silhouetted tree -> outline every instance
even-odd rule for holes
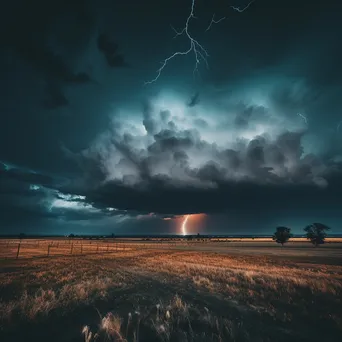
[[[306,235],[307,239],[311,241],[312,244],[316,247],[320,244],[324,244],[327,235],[326,231],[331,229],[325,225],[321,223],[313,223],[304,228],[305,232],[306,230]]]
[[[281,243],[282,245],[282,246],[292,237],[291,230],[290,228],[281,226],[276,228],[276,232],[274,234],[272,238],[278,243]]]
[[[21,240],[25,238],[26,238],[26,234],[24,233],[20,233],[19,236],[20,241]]]
[[[70,238],[74,238],[76,236],[73,234],[69,234],[68,237]]]

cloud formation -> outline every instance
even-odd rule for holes
[[[85,196],[64,192],[60,190],[68,183],[68,180],[55,177],[11,164],[0,162],[0,212],[2,220],[2,224],[8,228],[13,227],[17,228],[28,224],[35,225],[39,225],[44,221],[46,225],[49,220],[58,221],[67,223],[86,221],[97,221],[110,220],[111,224],[123,222],[124,220],[134,218],[142,214],[137,212],[129,212],[110,207],[97,208],[88,202]],[[30,227],[34,231],[42,227]]]
[[[59,1],[53,0],[48,3],[40,0],[24,1],[19,0],[14,4],[8,4],[4,11],[7,15],[2,22],[3,27],[1,35],[4,46],[12,54],[10,58],[17,58],[30,66],[45,83],[45,96],[41,101],[44,109],[55,109],[69,105],[69,101],[66,95],[66,87],[96,83],[90,74],[90,70],[80,70],[77,62],[91,42],[92,37],[97,29],[98,19],[96,13],[89,2],[84,0],[76,1]],[[127,65],[122,54],[118,53],[118,46],[108,38],[108,34],[104,33],[98,37],[98,48],[104,55],[109,66],[115,68],[120,68]]]
[[[298,196],[301,190],[305,189],[306,193],[324,191],[329,187],[329,183],[341,170],[340,164],[330,158],[309,152],[304,140],[308,130],[307,125],[295,115],[291,117],[284,115],[285,106],[280,99],[272,94],[263,104],[253,102],[249,103],[227,99],[221,109],[202,103],[194,108],[188,108],[182,98],[168,92],[155,97],[144,103],[140,116],[132,115],[127,118],[115,116],[109,129],[98,137],[90,147],[77,154],[72,154],[72,158],[78,162],[84,173],[84,183],[80,188],[90,201],[100,206],[111,205],[122,209],[143,210],[165,214],[181,214],[194,212],[223,211],[246,204],[258,206],[256,194],[264,193],[269,195],[267,201],[273,201],[275,197],[284,192],[289,196]],[[300,105],[299,99],[286,96],[294,112]],[[249,200],[240,198],[239,193],[254,199],[249,204]],[[234,198],[229,200],[224,199],[231,194]],[[185,197],[189,203],[183,203]]]
[[[239,223],[245,222],[246,231],[253,229],[257,216],[261,227],[268,220],[279,220],[279,210],[290,211],[298,216],[310,218],[316,213],[325,217],[340,216],[341,201],[338,191],[341,187],[342,137],[340,104],[341,84],[340,3],[335,1],[310,3],[310,10],[296,1],[277,2],[269,0],[258,1],[242,14],[233,11],[226,2],[206,1],[206,7],[196,2],[197,19],[190,24],[191,33],[207,49],[209,69],[204,63],[198,67],[199,75],[193,78],[194,56],[179,56],[168,64],[158,81],[148,86],[142,86],[157,70],[164,58],[187,44],[186,36],[172,39],[174,33],[168,24],[180,30],[189,11],[189,2],[135,2],[132,12],[132,4],[124,1],[65,1],[19,0],[5,3],[0,15],[2,46],[0,66],[2,72],[0,158],[18,165],[0,164],[0,224],[5,227],[10,221],[34,231],[38,220],[46,233],[55,222],[61,225],[56,232],[68,230],[70,226],[95,232],[98,227],[108,232],[125,225],[127,231],[144,229],[165,232],[176,220],[167,220],[188,213],[222,213],[221,231],[226,231],[226,217],[239,232]],[[208,11],[230,17],[205,32],[211,16]],[[135,68],[126,68],[126,57]],[[60,150],[60,142],[67,146]]]

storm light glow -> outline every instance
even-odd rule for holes
[[[182,224],[182,234],[183,236],[187,235],[187,229],[186,225],[188,220],[190,216],[191,215],[186,215],[186,216]]]

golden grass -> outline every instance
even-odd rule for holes
[[[96,333],[93,333],[87,325],[83,327],[82,332],[86,342],[95,341],[109,341],[126,342],[128,341],[137,342],[141,340],[146,341],[146,338],[140,336],[141,332],[148,333],[148,338],[158,341],[204,341],[208,342],[213,341],[250,341],[248,333],[243,328],[243,324],[235,322],[234,320],[225,319],[217,316],[206,307],[201,310],[185,302],[179,295],[174,295],[167,305],[159,304],[149,308],[143,315],[137,311],[133,314],[129,313],[126,320],[110,312],[104,317],[101,320]],[[197,329],[200,324],[201,329]]]
[[[342,334],[342,321],[340,313],[342,293],[342,265],[303,263],[301,258],[290,261],[269,256],[228,255],[202,251],[182,250],[155,247],[147,249],[127,246],[117,251],[58,257],[11,260],[3,260],[0,278],[0,319],[9,329],[15,329],[23,322],[48,322],[50,316],[62,312],[67,317],[80,307],[86,308],[101,303],[102,309],[97,324],[84,318],[83,336],[85,341],[137,341],[141,340],[156,341],[241,341],[284,340],[296,337],[300,340],[322,338],[321,329],[325,324],[328,328],[324,332],[327,340]],[[128,293],[121,302],[124,308],[112,309],[116,298],[122,293]],[[276,337],[282,332],[284,339]]]
[[[190,248],[195,249],[199,247],[214,250],[218,248],[233,247],[267,248],[270,246],[275,246],[275,242],[270,238],[216,238],[198,241],[197,239],[190,241],[186,239],[180,239],[175,241],[164,239],[152,239],[148,241],[144,241],[140,239],[111,239],[89,240],[58,238],[50,239],[0,239],[0,259],[7,259],[43,257],[51,257],[75,255],[101,254],[140,249],[188,249]],[[310,248],[312,246],[306,238],[291,238],[286,247]],[[328,248],[342,244],[342,238],[326,238],[326,244],[319,247],[322,248]],[[286,252],[285,248],[282,252]]]

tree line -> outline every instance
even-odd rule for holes
[[[324,224],[320,223],[312,223],[304,228],[305,234],[307,239],[316,247],[320,245],[320,244],[324,244],[327,235],[327,231],[331,229]],[[292,236],[291,232],[291,228],[281,226],[276,228],[276,231],[272,237],[275,242],[279,243],[283,246]]]

